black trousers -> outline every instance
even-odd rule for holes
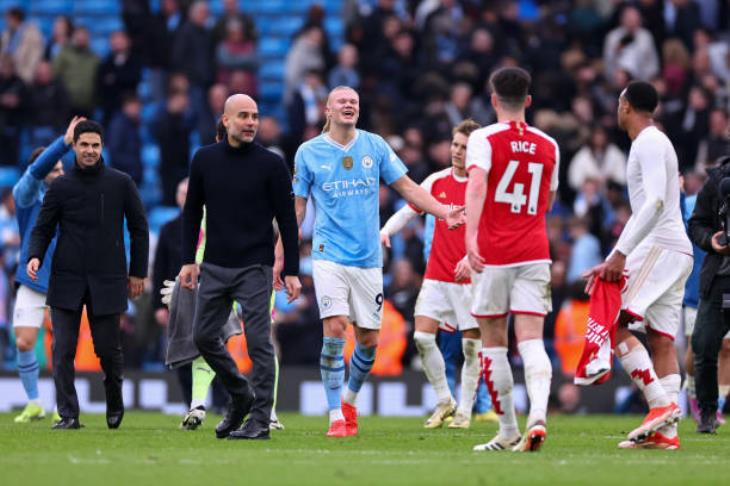
[[[694,354],[694,372],[696,392],[700,409],[708,413],[714,414],[717,408],[718,394],[718,355],[721,348],[723,338],[730,329],[730,309],[722,309],[722,294],[730,294],[730,276],[716,277],[712,284],[708,297],[700,300],[696,321],[692,337],[692,347]]]
[[[249,419],[268,427],[272,407],[275,376],[274,350],[271,340],[271,325],[270,302],[272,290],[272,267],[263,265],[254,265],[243,268],[226,268],[205,263],[201,267],[201,273],[194,320],[194,341],[201,354],[220,379],[228,392],[234,397],[250,393],[249,381],[239,372],[235,362],[226,349],[222,337],[222,330],[228,319],[234,301],[238,302],[242,308],[248,352],[253,363],[252,382],[255,398]]]
[[[78,398],[74,384],[75,372],[74,363],[82,313],[82,309],[70,310],[52,307],[51,312],[53,331],[53,374],[56,392],[56,399],[59,415],[65,418],[78,418],[79,414]],[[94,315],[92,306],[87,304],[87,311],[95,353],[99,357],[104,374],[104,383],[108,411],[117,411],[123,408],[122,392],[123,370],[123,357],[121,343],[120,314]]]

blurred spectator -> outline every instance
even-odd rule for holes
[[[190,84],[190,105],[195,116],[199,116],[205,111],[205,93],[214,80],[215,72],[214,60],[215,46],[212,32],[209,28],[209,7],[205,1],[199,0],[191,4],[188,13],[188,19],[179,29],[176,33],[172,47],[171,65],[174,70],[186,74]],[[172,183],[175,187],[179,180]],[[170,195],[174,195],[174,187]]]
[[[309,71],[304,75],[301,83],[292,95],[291,101],[288,108],[289,112],[289,122],[290,134],[294,140],[304,140],[304,133],[308,127],[320,128],[324,121],[324,108],[326,104],[328,93],[323,81],[321,73],[317,71]]]
[[[439,6],[426,17],[423,33],[424,51],[429,64],[435,66],[445,66],[454,61],[459,53],[461,38],[461,25],[463,18],[463,11],[457,0],[441,0]]]
[[[575,216],[587,218],[589,222],[589,231],[600,240],[605,238],[604,225],[610,224],[614,217],[612,208],[608,201],[601,191],[601,185],[598,180],[587,178],[576,197],[573,208]]]
[[[42,34],[34,24],[25,21],[25,14],[23,10],[14,7],[7,10],[5,14],[5,25],[6,29],[0,36],[0,54],[10,55],[15,62],[17,75],[26,83],[31,83],[35,74],[37,64],[42,60],[44,51],[44,40]]]
[[[478,100],[474,99],[471,86],[463,82],[452,85],[450,99],[445,106],[445,110],[449,123],[454,127],[464,120],[470,118],[476,121],[481,125],[488,124],[492,118],[491,110],[487,110],[485,106]]]
[[[241,27],[243,38],[255,44],[258,39],[258,34],[253,18],[239,10],[237,0],[223,0],[223,11],[219,19],[217,20],[213,29],[214,38],[216,43],[222,42],[227,36],[230,21],[235,19]]]
[[[700,141],[697,153],[697,157],[695,165],[695,170],[700,171],[704,168],[713,164],[720,157],[730,155],[730,139],[728,136],[730,125],[728,121],[728,112],[724,109],[716,108],[711,111],[709,117],[709,133]]]
[[[63,15],[55,18],[53,24],[51,35],[45,46],[44,55],[44,59],[51,61],[57,57],[60,52],[66,45],[70,43],[74,27],[70,17]]]
[[[458,59],[468,62],[477,68],[478,72],[478,81],[474,87],[482,86],[496,65],[499,59],[495,49],[495,44],[493,36],[487,28],[479,27],[474,30],[471,34],[469,46],[464,49]]]
[[[293,165],[290,158],[286,156],[283,145],[281,128],[276,118],[269,116],[264,116],[260,118],[259,128],[257,134],[257,141],[265,147],[281,156],[288,164],[290,171],[293,171]]]
[[[218,83],[211,86],[208,92],[206,109],[200,117],[198,117],[197,127],[200,138],[201,145],[206,145],[215,143],[216,135],[216,125],[223,112],[225,102],[229,95],[229,89],[223,84]]]
[[[160,154],[159,178],[162,189],[162,204],[170,206],[175,205],[177,184],[188,175],[190,147],[190,135],[193,129],[193,117],[189,109],[189,99],[187,94],[183,91],[174,90],[168,95],[167,102],[158,112],[153,123],[153,133],[159,145]]]
[[[589,232],[589,225],[585,218],[575,217],[569,221],[569,231],[572,242],[572,249],[566,277],[568,285],[581,281],[584,273],[602,262],[601,245],[598,239]]]
[[[182,23],[183,16],[177,0],[162,0],[159,12],[152,14],[145,12],[140,12],[132,21],[140,25],[132,27],[127,22],[128,30],[140,31],[139,38],[139,45],[134,45],[134,50],[139,52],[143,63],[149,70],[152,95],[155,101],[163,101],[165,96],[166,72],[171,66],[172,48],[176,34]]]
[[[679,166],[681,170],[691,167],[693,163],[697,161],[697,153],[700,140],[707,135],[709,127],[709,119],[710,103],[709,94],[706,90],[699,86],[694,86],[689,90],[688,104],[681,123],[681,132],[677,134],[678,138],[674,145],[678,147]],[[697,170],[703,171],[700,166]]]
[[[392,280],[385,291],[386,298],[392,302],[395,308],[406,320],[410,330],[414,321],[413,315],[418,291],[420,287],[420,276],[414,271],[413,264],[408,259],[400,259],[393,262],[391,267],[392,275]],[[422,248],[418,254],[417,259],[422,261]]]
[[[0,145],[2,149],[0,153],[0,165],[14,165],[18,164],[20,131],[24,118],[27,100],[27,88],[15,71],[15,64],[12,57],[8,54],[0,54]]]
[[[664,2],[664,16],[666,23],[666,32],[668,36],[677,37],[684,43],[687,48],[691,48],[693,43],[693,36],[695,31],[701,27],[700,10],[698,4],[693,0],[673,0]]]
[[[626,157],[620,149],[609,141],[608,134],[602,126],[595,125],[591,131],[588,143],[577,152],[570,162],[568,169],[569,184],[575,191],[579,191],[588,178],[603,181],[612,181],[619,185],[626,185]]]
[[[153,261],[152,282],[152,306],[157,324],[163,327],[167,327],[169,319],[169,308],[162,303],[160,291],[163,287],[165,280],[175,280],[182,266],[182,243],[180,235],[182,234],[182,211],[176,217],[164,224],[160,230]],[[177,186],[176,197],[176,206],[182,210],[187,194],[187,179],[183,179]]]
[[[640,12],[635,7],[626,7],[622,13],[620,26],[609,32],[605,40],[603,57],[606,75],[610,77],[618,69],[625,69],[635,78],[648,81],[659,72],[659,60],[652,36],[649,31],[641,27],[642,20]]]
[[[110,35],[109,41],[111,50],[107,57],[99,67],[97,78],[97,91],[103,111],[103,124],[108,124],[114,115],[118,111],[125,96],[136,93],[138,85],[141,79],[141,64],[137,58],[132,55],[130,39],[124,31],[116,31]]]
[[[667,84],[668,96],[675,98],[684,94],[686,90],[686,86],[689,80],[690,57],[689,52],[679,39],[669,39],[662,45],[662,52],[663,66],[661,75],[663,79]]]
[[[328,83],[329,89],[333,89],[338,86],[348,86],[358,90],[360,83],[360,76],[356,69],[358,62],[358,53],[356,48],[351,44],[345,44],[339,51],[337,65],[329,72],[328,79]]]
[[[325,61],[320,49],[323,42],[324,36],[322,29],[316,26],[309,26],[299,34],[299,35],[294,41],[286,57],[284,78],[285,84],[285,94],[284,98],[285,102],[289,102],[292,98],[294,93],[304,80],[305,74],[314,71],[322,72],[325,68]]]
[[[109,151],[111,166],[129,175],[138,187],[142,184],[143,174],[143,168],[141,158],[140,116],[142,105],[140,99],[134,94],[126,94],[120,110],[112,117],[107,134],[107,147]]]
[[[256,98],[257,92],[256,72],[259,65],[259,59],[256,53],[256,47],[253,40],[246,37],[243,25],[238,19],[234,18],[226,22],[226,35],[216,47],[216,59],[218,67],[217,81],[225,84],[229,82],[232,71],[239,70],[246,74],[248,88],[242,92]]]
[[[49,145],[56,137],[56,133],[62,133],[66,123],[70,116],[70,103],[68,94],[63,84],[54,77],[52,68],[49,62],[43,61],[37,66],[35,79],[29,90],[29,95],[31,123],[31,146]]]
[[[77,27],[73,33],[71,43],[63,47],[53,62],[54,74],[64,85],[69,94],[72,110],[74,114],[90,118],[96,105],[96,95],[95,90],[97,73],[100,60],[89,48],[89,31],[84,27]]]

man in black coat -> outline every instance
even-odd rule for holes
[[[147,272],[149,237],[147,220],[136,186],[128,175],[106,166],[102,159],[102,128],[97,122],[83,121],[75,127],[73,147],[76,156],[74,167],[64,176],[57,178],[47,192],[30,240],[27,270],[30,277],[35,279],[48,245],[58,230],[58,241],[52,263],[47,302],[50,307],[53,326],[53,371],[58,409],[61,419],[53,427],[57,429],[79,429],[79,407],[74,382],[74,362],[82,310],[86,306],[95,350],[105,374],[104,381],[107,405],[106,419],[109,428],[119,428],[124,412],[122,397],[122,374],[123,360],[120,336],[120,314],[127,309],[127,297],[135,298],[141,294]],[[129,272],[126,260],[123,227],[125,216],[131,240]]]

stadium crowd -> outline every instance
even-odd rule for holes
[[[325,27],[325,9],[313,4],[301,28],[292,39],[284,66],[283,118],[262,111],[259,141],[292,163],[297,146],[321,132],[327,92],[339,84],[357,88],[361,99],[360,127],[381,134],[407,165],[411,177],[419,183],[431,172],[450,166],[451,128],[468,117],[483,125],[496,121],[487,90],[488,73],[501,66],[523,66],[531,71],[534,89],[528,122],[557,139],[561,152],[559,200],[547,219],[552,257],[552,313],[546,321],[546,345],[557,369],[570,376],[580,353],[587,305],[580,274],[602,261],[631,215],[626,196],[625,162],[630,140],[617,129],[615,112],[619,93],[633,78],[652,82],[662,97],[657,119],[676,147],[687,196],[696,193],[717,157],[729,154],[730,64],[730,2],[719,0],[673,0],[605,1],[355,0],[343,2],[344,41],[335,53]],[[0,164],[25,169],[28,152],[60,135],[73,114],[101,120],[106,130],[107,162],[130,175],[139,186],[143,181],[142,139],[149,136],[159,148],[158,180],[161,197],[146,199],[148,211],[159,205],[174,206],[178,182],[187,176],[190,156],[197,146],[213,142],[216,123],[228,94],[243,92],[255,97],[260,90],[256,19],[240,11],[236,1],[224,1],[224,14],[214,19],[205,1],[161,0],[155,13],[146,0],[123,1],[124,30],[109,35],[109,54],[102,59],[90,48],[88,28],[67,17],[58,17],[47,39],[21,9],[6,10],[0,46]],[[393,348],[396,360],[380,373],[395,374],[414,364],[413,312],[424,269],[424,246],[429,246],[423,221],[415,221],[394,240],[385,267],[386,322],[383,329],[406,344]],[[301,253],[302,296],[292,305],[277,297],[276,334],[282,365],[318,365],[322,336],[311,276],[311,224],[305,224]],[[127,368],[161,369],[164,359],[166,314],[151,283],[122,320]],[[19,239],[11,187],[5,187],[0,202],[0,334],[1,365],[14,367],[9,323]],[[381,185],[381,225],[403,204],[395,192]],[[149,95],[139,96],[143,84]]]

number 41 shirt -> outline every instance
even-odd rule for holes
[[[551,192],[556,191],[558,186],[559,149],[556,141],[541,131],[522,122],[495,123],[475,131],[468,138],[466,161],[467,171],[477,167],[487,172],[487,192],[479,225],[478,240],[481,255],[487,265],[500,266],[513,266],[550,261],[545,215],[549,208]]]

